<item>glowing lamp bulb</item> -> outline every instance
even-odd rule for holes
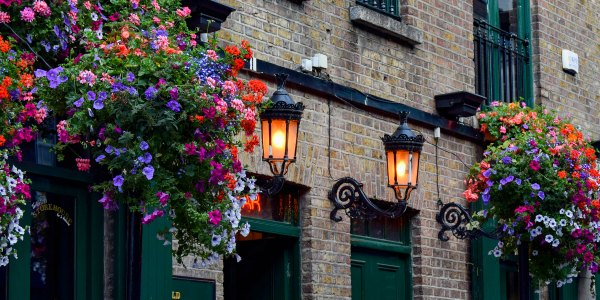
[[[276,131],[273,136],[272,138],[272,142],[273,146],[274,147],[278,149],[283,149],[285,145],[285,134],[281,131]]]
[[[396,172],[398,177],[404,177],[405,175],[406,170],[406,166],[404,162],[401,162],[397,164]]]

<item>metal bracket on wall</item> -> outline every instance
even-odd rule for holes
[[[444,204],[444,203],[438,200],[438,206],[441,207],[439,212],[436,215],[436,220],[442,227],[439,232],[438,235],[439,240],[444,241],[448,241],[449,237],[447,236],[446,231],[451,231],[454,236],[459,239],[476,239],[482,236],[498,240],[498,231],[488,232],[484,231],[479,228],[469,228],[469,225],[474,221],[469,212],[465,207],[458,203],[452,202]]]

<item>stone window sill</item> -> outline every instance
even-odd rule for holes
[[[412,26],[403,23],[396,19],[363,6],[358,5],[350,7],[350,20],[356,25],[376,30],[378,34],[403,42],[407,43],[414,46],[422,43],[423,37],[422,31]]]

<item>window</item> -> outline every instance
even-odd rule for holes
[[[357,0],[356,3],[362,5],[363,5],[378,11],[395,17],[399,17],[399,0]]]
[[[475,67],[476,75],[475,82],[476,92],[487,98],[487,104],[495,100],[507,102],[524,101],[530,105],[533,104],[533,91],[530,42],[530,17],[528,0],[473,0],[474,16],[474,37]]]

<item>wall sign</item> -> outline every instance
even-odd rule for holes
[[[562,51],[562,58],[563,70],[567,73],[572,75],[576,75],[577,74],[579,70],[578,55],[575,53],[571,51],[564,49]]]

